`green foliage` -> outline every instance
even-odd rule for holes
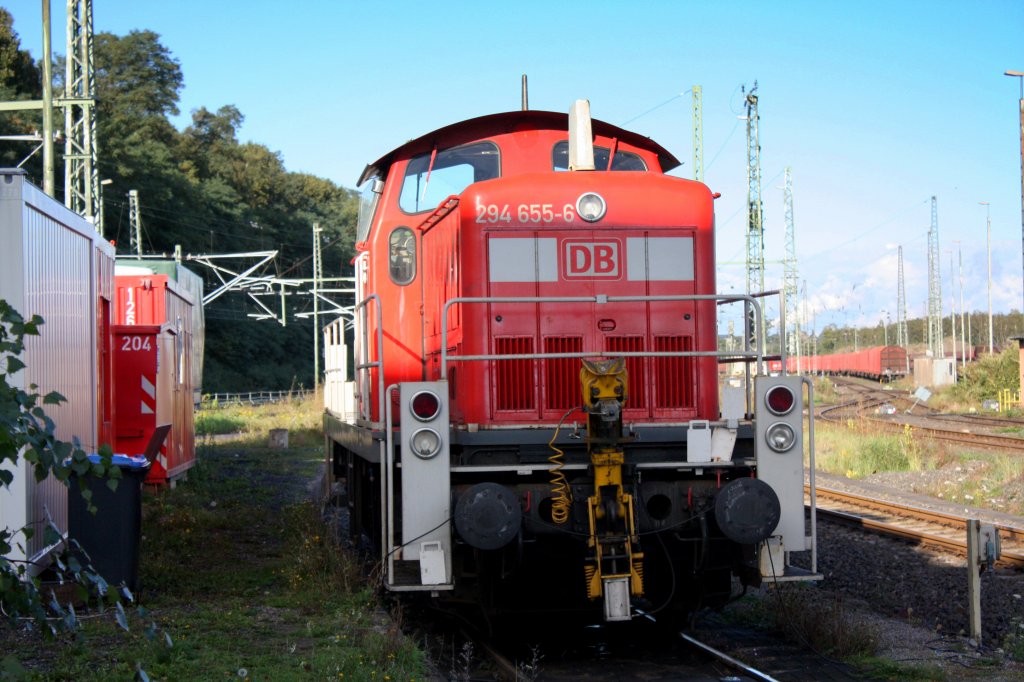
[[[956,399],[979,403],[984,400],[998,398],[999,391],[1005,389],[1018,390],[1020,386],[1019,371],[1019,352],[1017,348],[1007,348],[1000,354],[983,356],[978,362],[968,364],[963,370],[959,382],[948,390]]]
[[[20,40],[13,27],[13,18],[7,10],[0,6],[0,101],[39,99],[41,95],[40,83],[41,77],[40,70],[33,61],[28,51],[21,49]],[[15,111],[11,112],[0,112],[0,129],[7,135],[29,134],[42,128],[41,115],[38,111]],[[0,140],[0,167],[17,167],[29,154],[37,144],[29,141]],[[24,166],[31,173],[40,174],[42,167],[40,154]]]

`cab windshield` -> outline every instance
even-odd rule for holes
[[[413,157],[407,164],[398,206],[406,213],[417,213],[433,209],[449,196],[460,194],[469,184],[500,177],[500,155],[497,145],[492,142],[480,142],[438,151],[431,164],[431,159],[435,152],[430,152]]]
[[[644,162],[640,156],[631,152],[616,150],[610,169],[608,164],[610,148],[594,146],[594,155],[595,169],[599,171],[609,170],[618,171],[644,171],[648,170]],[[562,141],[555,144],[552,155],[552,165],[554,171],[567,171],[569,166],[568,159],[568,141]]]

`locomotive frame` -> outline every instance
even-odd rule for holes
[[[355,315],[326,326],[325,439],[329,478],[343,483],[354,536],[365,534],[378,549],[387,590],[427,593],[444,602],[476,604],[488,612],[571,611],[615,621],[663,611],[685,613],[732,598],[734,575],[744,585],[816,578],[812,383],[800,377],[765,375],[763,348],[727,353],[717,351],[716,303],[738,300],[760,318],[757,298],[714,293],[713,196],[703,184],[663,175],[679,162],[651,140],[590,118],[587,103],[577,103],[570,115],[528,110],[482,117],[440,129],[400,147],[367,168],[357,239]],[[751,386],[717,379],[721,360],[751,362],[755,376]],[[812,494],[809,528],[804,509],[805,443]],[[798,569],[789,559],[792,552],[809,552],[809,570]],[[429,186],[454,181],[449,193]],[[351,376],[347,338],[353,343]]]

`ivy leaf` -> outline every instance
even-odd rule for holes
[[[112,492],[116,492],[118,488],[119,484],[119,479],[112,477],[106,481],[106,485]]]
[[[127,617],[123,606],[119,600],[116,605],[116,610],[115,617],[118,624],[124,631],[129,631],[129,627],[127,621]]]
[[[27,365],[16,357],[12,356],[8,356],[6,359],[7,369],[7,374],[12,374],[22,369]]]
[[[63,395],[56,391],[52,391],[45,395],[43,399],[43,403],[47,405],[57,405],[67,401],[67,400]]]

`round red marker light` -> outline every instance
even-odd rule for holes
[[[787,414],[793,409],[795,402],[795,396],[789,388],[784,386],[777,386],[768,390],[765,399],[766,406],[773,414],[781,416]]]
[[[427,391],[423,391],[413,396],[410,407],[413,414],[416,418],[422,421],[428,421],[436,417],[440,410],[440,404],[438,396],[431,392]]]

